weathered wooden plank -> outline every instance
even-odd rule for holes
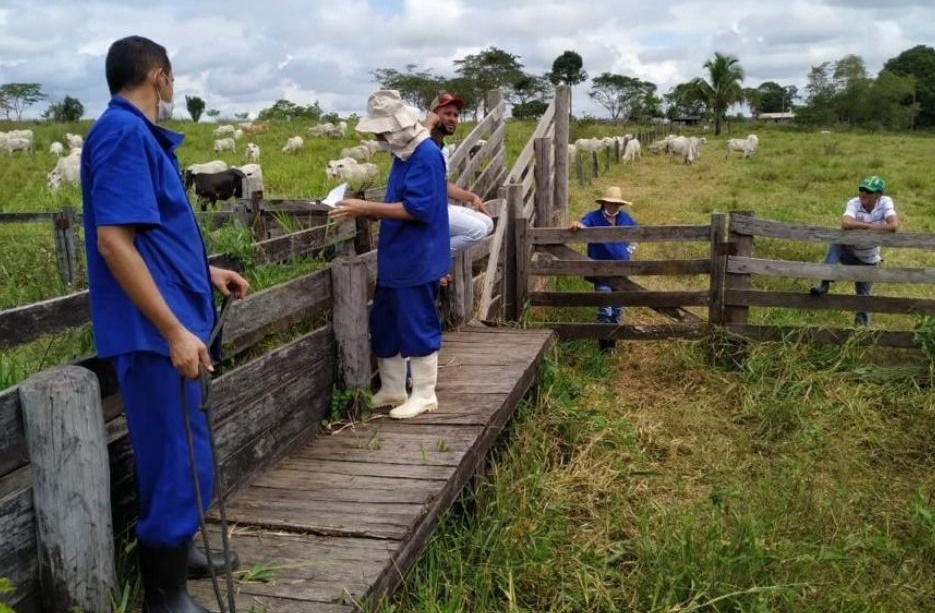
[[[671,307],[694,306],[703,306],[708,305],[710,296],[708,291],[688,292],[626,292],[530,292],[529,301],[532,306],[626,306],[666,306]]]
[[[331,475],[353,477],[359,476],[372,477],[395,477],[400,473],[396,467],[370,462],[335,461],[319,460],[314,461],[295,455],[290,455],[277,464],[277,469],[285,469],[310,474]],[[409,465],[406,470],[407,479],[447,480],[453,472],[452,466],[415,465]]]
[[[30,469],[26,467],[0,478],[0,542],[3,546],[0,550],[0,577],[7,577],[17,589],[13,594],[0,598],[0,602],[6,602],[20,609],[18,604],[28,599],[37,600],[39,592],[39,578],[31,482],[32,477]]]
[[[306,254],[333,244],[353,239],[356,233],[356,225],[350,221],[335,224],[332,223],[269,239],[255,243],[259,253],[257,260],[259,264],[267,264],[285,261],[296,256]]]
[[[913,332],[899,331],[869,330],[864,328],[856,329],[784,326],[770,326],[743,324],[728,324],[727,329],[732,332],[757,340],[766,341],[781,341],[793,339],[800,339],[810,342],[839,345],[848,342],[856,342],[861,345],[884,346],[898,348],[918,348]]]
[[[716,213],[711,215],[710,236],[711,269],[709,289],[709,304],[708,319],[710,323],[722,324],[724,316],[724,307],[723,300],[726,275],[726,219],[723,213]]]
[[[815,310],[848,310],[883,313],[901,313],[935,315],[935,300],[927,299],[888,297],[882,296],[861,296],[841,294],[829,294],[819,297],[813,296],[806,291],[801,293],[756,291],[750,290],[727,290],[725,294],[725,304],[764,307],[797,308]]]
[[[534,142],[536,138],[545,136],[554,118],[555,106],[554,100],[540,119],[534,132],[516,160],[508,176],[507,183],[516,183],[520,182],[521,177],[525,171],[529,169],[534,155]]]
[[[537,138],[534,143],[534,156],[535,162],[534,171],[535,185],[534,204],[536,220],[535,227],[546,227],[551,225],[552,217],[552,201],[553,195],[552,174],[552,158],[554,146],[550,138]]]
[[[732,211],[729,216],[728,223],[728,237],[729,241],[725,247],[725,252],[732,256],[747,257],[752,256],[753,240],[751,236],[739,233],[734,230],[734,225],[742,222],[754,214],[750,211]],[[725,290],[747,290],[751,287],[750,274],[730,273],[725,262],[725,277],[724,286]],[[748,309],[744,307],[724,307],[722,320],[726,323],[737,324],[746,324],[748,316]]]
[[[583,338],[600,339],[633,340],[658,340],[678,338],[687,339],[701,339],[709,333],[709,327],[704,324],[688,323],[684,324],[650,325],[621,325],[590,323],[532,323],[537,327],[548,327],[556,332],[561,339],[579,339]]]
[[[34,340],[42,335],[55,333],[81,326],[89,323],[90,315],[87,290],[65,296],[11,309],[0,311],[0,347],[11,347]]]
[[[529,288],[530,264],[529,260],[531,255],[530,247],[527,238],[527,233],[530,228],[530,222],[526,214],[515,219],[514,234],[514,239],[516,247],[514,268],[516,279],[516,290],[517,320],[519,320],[525,307]]]
[[[543,259],[533,261],[529,267],[529,275],[619,276],[638,275],[698,275],[711,273],[711,259],[654,260],[624,261],[573,260],[553,260]]]
[[[489,186],[496,177],[501,171],[505,155],[505,150],[501,142],[493,157],[481,173],[474,178],[466,188],[478,194],[483,198],[485,194],[489,191]],[[469,175],[464,175],[464,179],[469,179]],[[502,142],[502,133],[499,138]]]
[[[554,170],[553,201],[553,218],[548,225],[554,224],[563,226],[567,223],[568,201],[568,162],[567,147],[569,139],[570,117],[570,89],[564,85],[556,87],[554,102],[555,107],[554,118],[555,133],[553,158],[555,166]]]
[[[584,228],[576,231],[560,228],[536,227],[530,231],[530,240],[533,245],[548,245],[574,243],[641,242],[686,242],[710,240],[710,225],[669,225],[665,226],[629,226]]]
[[[56,212],[5,212],[0,214],[0,224],[21,223],[49,223],[55,218]]]
[[[576,251],[564,245],[548,245],[542,247],[538,253],[564,260],[588,260],[587,256]],[[682,322],[691,321],[701,323],[702,319],[691,312],[680,308],[660,307],[651,307],[657,312],[676,321]],[[648,289],[625,277],[620,276],[606,278],[613,291],[627,291],[632,292],[649,291]]]
[[[464,187],[474,178],[478,175],[481,164],[488,160],[488,157],[495,151],[503,152],[503,146],[505,130],[505,125],[501,122],[489,137],[484,145],[469,159],[461,172],[457,183],[460,187]],[[466,146],[463,143],[459,145],[458,149]],[[449,167],[454,168],[456,167],[449,162]]]
[[[502,212],[497,222],[490,247],[488,261],[484,275],[484,284],[480,294],[480,300],[477,310],[477,316],[482,319],[487,319],[492,316],[491,309],[498,266],[502,258],[504,237],[510,224],[510,217],[505,189],[502,189],[498,201],[502,203],[501,208]]]
[[[935,283],[935,268],[883,268],[875,266],[849,266],[804,262],[795,262],[732,256],[727,259],[727,273],[756,274],[770,276],[836,280],[863,281],[886,283]]]
[[[449,160],[449,166],[453,168],[457,168],[467,160],[470,151],[484,135],[489,133],[501,124],[505,110],[505,106],[502,102],[493,108],[477,126],[461,141]]]
[[[331,304],[332,296],[332,283],[330,269],[324,269],[252,294],[231,304],[228,320],[225,324],[223,336],[225,358],[237,354],[254,345],[267,336],[285,329],[312,316]]]
[[[371,378],[369,331],[367,306],[369,284],[367,270],[367,265],[361,257],[337,261],[332,265],[333,307],[333,323],[336,342],[339,378],[344,388],[351,389],[368,389]]]
[[[850,230],[833,229],[821,226],[813,226],[768,220],[745,215],[732,221],[732,229],[737,233],[763,237],[787,239],[815,242],[848,244],[860,247],[882,246],[926,249],[930,250],[935,249],[935,234]]]

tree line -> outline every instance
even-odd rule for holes
[[[755,118],[764,113],[794,112],[796,122],[808,125],[842,125],[875,129],[935,129],[935,48],[919,44],[888,60],[876,77],[870,75],[861,56],[852,55],[811,67],[804,90],[767,80],[755,87],[743,87],[745,73],[738,58],[717,52],[702,65],[703,75],[676,85],[661,96],[655,83],[628,75],[605,72],[591,78],[588,96],[606,110],[611,120],[645,122],[661,119],[697,118],[712,121],[717,135],[730,107],[744,103]],[[425,109],[440,91],[452,91],[465,100],[465,112],[474,116],[486,112],[484,96],[490,90],[499,89],[512,107],[513,118],[535,119],[545,112],[556,85],[576,86],[590,80],[581,55],[568,49],[554,59],[551,70],[541,75],[525,71],[519,56],[493,46],[453,61],[454,77],[439,76],[410,63],[404,69],[378,68],[370,74],[382,87],[399,90],[406,103]],[[23,111],[48,98],[38,83],[9,83],[0,85],[0,113],[7,119],[21,120]],[[317,102],[303,106],[282,98],[258,113],[258,120],[286,120],[337,121],[337,114],[324,112]],[[85,109],[78,99],[66,95],[61,101],[50,103],[42,118],[53,121],[76,121],[82,117]],[[206,102],[200,96],[185,96],[186,108],[192,120],[221,115],[217,109],[206,109]],[[249,113],[235,113],[236,119],[246,119]]]

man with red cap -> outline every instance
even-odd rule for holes
[[[447,195],[449,200],[468,203],[467,206],[448,205],[449,229],[452,253],[475,244],[493,231],[493,221],[487,212],[480,196],[449,181],[447,185]],[[431,138],[439,147],[444,148],[444,138],[455,133],[461,113],[465,105],[464,100],[448,92],[442,92],[430,104],[423,124],[431,130]]]

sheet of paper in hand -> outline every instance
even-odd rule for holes
[[[331,190],[325,198],[321,200],[321,203],[331,207],[333,207],[340,201],[344,199],[347,183],[343,183]]]

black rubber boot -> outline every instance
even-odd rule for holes
[[[599,348],[600,352],[605,353],[610,351],[615,348],[616,344],[616,340],[612,339],[599,339]]]
[[[822,296],[828,293],[830,286],[830,281],[823,280],[819,285],[810,288],[810,293],[815,296]]]
[[[207,554],[193,539],[188,550],[187,565],[187,575],[189,579],[198,579],[210,577]],[[216,576],[221,577],[226,573],[224,552],[220,550],[211,549],[211,562]],[[239,567],[239,558],[235,551],[229,551],[230,567],[232,571]]]
[[[140,569],[144,590],[143,613],[211,613],[195,602],[187,592],[187,564],[189,545],[173,548],[156,548],[140,545],[139,550]]]

